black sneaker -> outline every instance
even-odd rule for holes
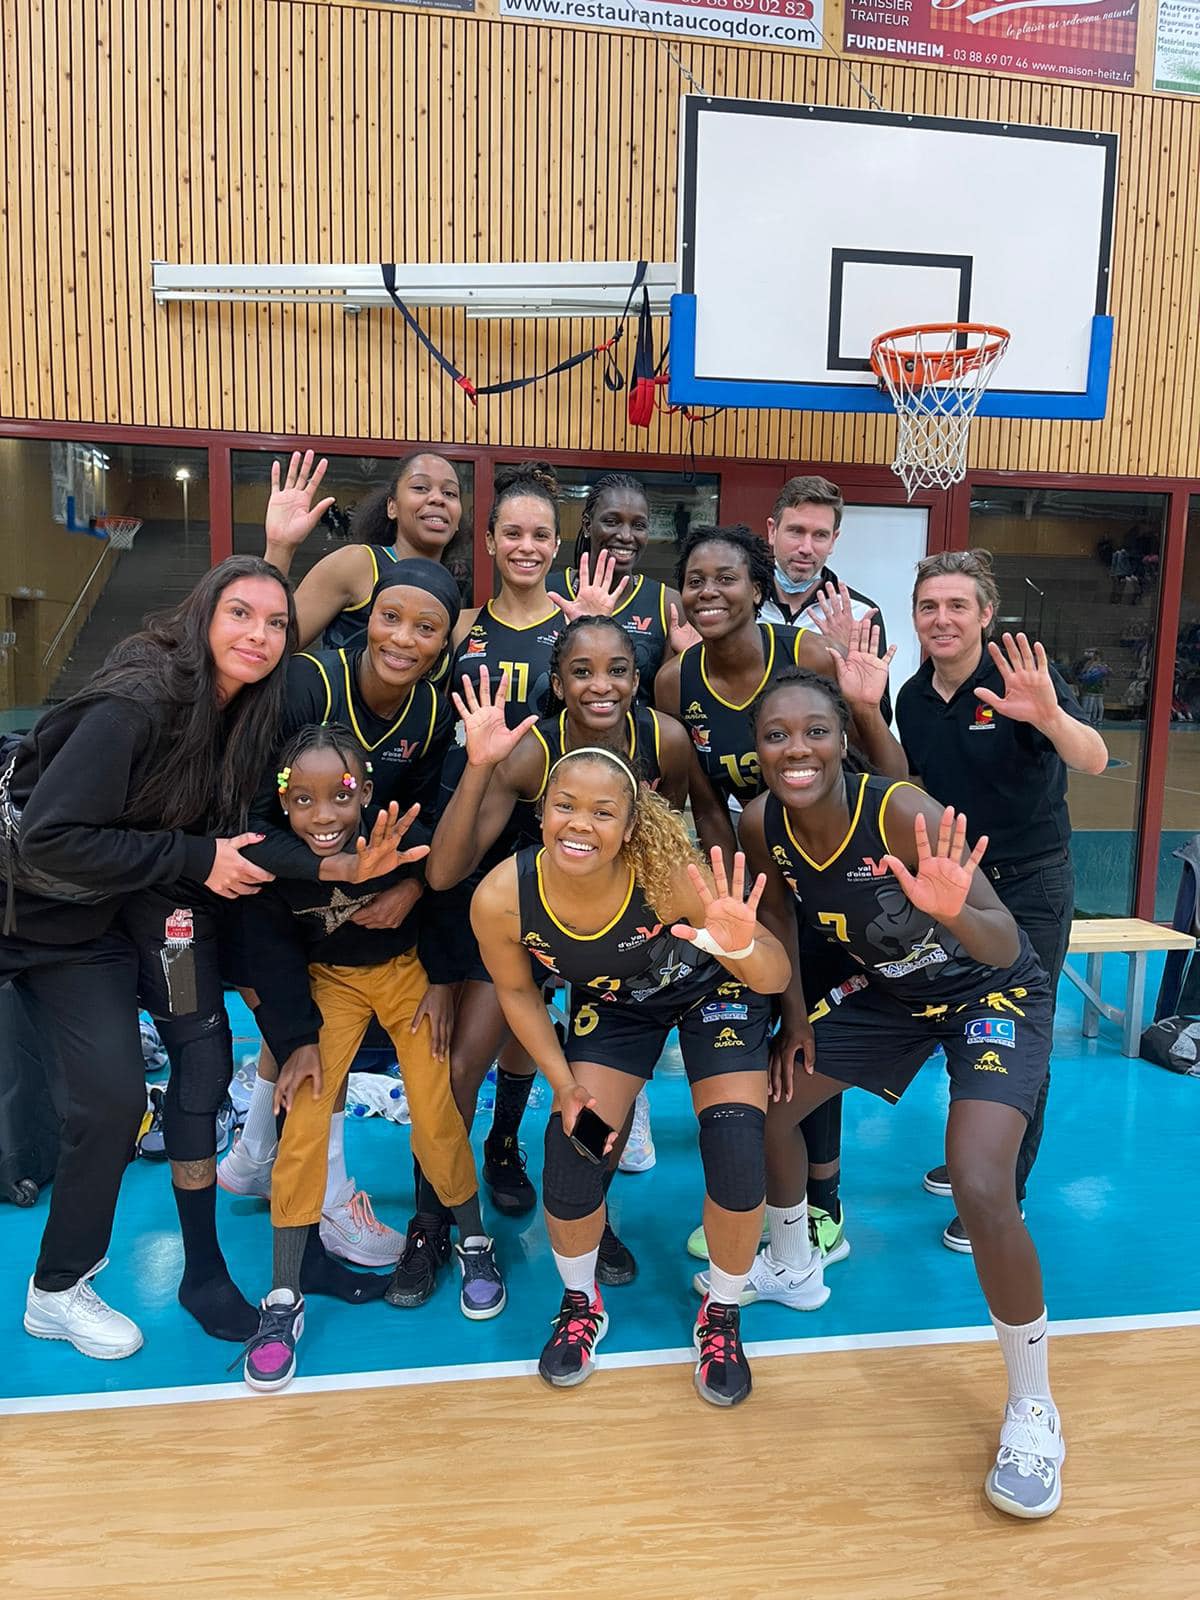
[[[509,1215],[522,1215],[532,1210],[536,1203],[536,1192],[526,1173],[526,1159],[514,1136],[497,1137],[489,1136],[484,1143],[483,1179],[489,1189],[493,1203],[500,1212]]]
[[[935,1167],[926,1172],[922,1181],[924,1190],[931,1194],[942,1197],[948,1197],[952,1195],[952,1189],[947,1166],[943,1164]]]
[[[439,1269],[448,1264],[451,1256],[450,1229],[438,1220],[417,1216],[408,1225],[405,1249],[394,1270],[384,1298],[391,1305],[402,1308],[415,1308],[424,1304],[433,1294]]]
[[[717,1406],[730,1407],[743,1401],[751,1393],[752,1379],[740,1336],[740,1312],[738,1306],[711,1303],[707,1295],[701,1306],[694,1332],[693,1340],[698,1356],[694,1377],[695,1387],[702,1398]]]
[[[605,1286],[622,1286],[631,1283],[637,1275],[637,1264],[632,1252],[619,1238],[606,1220],[599,1248],[596,1272],[597,1282]]]
[[[591,1304],[583,1291],[565,1290],[559,1311],[552,1324],[554,1330],[539,1359],[539,1375],[552,1386],[563,1387],[578,1385],[589,1376],[594,1367],[594,1349],[607,1331],[608,1319],[599,1294]]]
[[[972,1254],[973,1248],[964,1226],[957,1214],[946,1227],[942,1236],[942,1241],[947,1248],[959,1253]]]

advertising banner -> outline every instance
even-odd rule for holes
[[[946,0],[845,0],[843,49],[850,54],[934,63],[948,67],[973,67],[1003,74],[1042,76],[1098,85],[1133,86],[1139,0]],[[1187,8],[1200,14],[1200,0],[1186,0]]]
[[[1200,0],[1160,0],[1157,20],[1154,88],[1161,91],[1200,94]]]
[[[824,0],[687,0],[687,4],[669,0],[500,0],[500,16],[570,26],[584,25],[674,35],[718,43],[750,43],[820,50]]]

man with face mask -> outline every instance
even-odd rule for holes
[[[826,564],[839,537],[844,503],[839,489],[825,478],[801,475],[785,482],[767,524],[767,536],[774,558],[774,591],[761,608],[760,619],[796,626],[817,627],[814,605],[826,583],[840,584],[841,578]],[[875,602],[848,583],[853,613],[856,618],[873,608],[880,631],[880,651],[886,651],[887,642],[883,616]],[[886,694],[881,709],[886,720],[891,720],[890,695]]]

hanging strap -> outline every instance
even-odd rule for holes
[[[607,340],[587,350],[576,353],[542,372],[487,385],[475,385],[432,340],[396,292],[396,263],[381,263],[382,285],[420,344],[456,385],[462,389],[473,405],[477,405],[477,397],[505,394],[561,374],[600,355],[607,355],[608,363],[604,378],[607,387],[615,391],[624,386],[624,379],[611,353],[622,337],[634,296],[644,281],[649,261],[639,260],[625,306],[613,335]],[[643,294],[648,306],[648,297],[643,287]]]

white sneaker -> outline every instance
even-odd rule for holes
[[[639,1173],[652,1169],[656,1163],[656,1154],[651,1132],[648,1097],[644,1087],[636,1097],[631,1132],[619,1162],[619,1171],[626,1173]]]
[[[748,1274],[747,1289],[754,1291],[751,1298],[778,1302],[793,1310],[814,1311],[824,1305],[830,1294],[823,1277],[823,1261],[819,1252],[812,1251],[808,1266],[795,1270],[776,1261],[767,1245],[756,1257]]]
[[[1034,1519],[1049,1516],[1058,1508],[1062,1497],[1060,1468],[1067,1454],[1057,1413],[1052,1405],[1037,1400],[1021,1399],[1007,1404],[996,1462],[985,1479],[984,1492],[991,1504],[1007,1514],[1021,1518]]]
[[[36,1289],[32,1276],[29,1281],[24,1322],[25,1330],[36,1338],[68,1340],[81,1354],[98,1359],[115,1360],[133,1355],[143,1345],[143,1335],[135,1323],[102,1300],[91,1287],[90,1280],[109,1263],[107,1257],[67,1290],[51,1292]]]
[[[376,1220],[368,1194],[356,1190],[354,1179],[350,1177],[331,1203],[323,1208],[319,1230],[321,1242],[329,1253],[363,1267],[395,1266],[405,1250],[406,1236]]]
[[[695,1292],[703,1297],[709,1294],[710,1288],[710,1280],[708,1271],[699,1271],[693,1275],[692,1286]],[[758,1298],[757,1292],[748,1279],[738,1297],[738,1306],[743,1306],[751,1303]]]
[[[271,1190],[271,1176],[277,1148],[264,1160],[256,1160],[245,1148],[244,1138],[239,1137],[216,1167],[216,1183],[225,1191],[235,1195],[269,1199]]]

